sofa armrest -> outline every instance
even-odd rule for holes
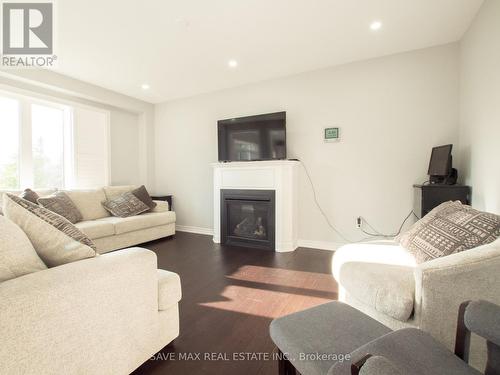
[[[131,351],[141,357],[157,345],[155,333],[158,329],[158,284],[156,255],[151,251],[139,248],[131,248],[44,270],[0,283],[0,300],[2,304],[0,311],[0,336],[2,340],[0,347],[0,373],[86,373],[89,361],[102,367],[102,374],[114,372],[129,373],[139,359],[130,355]]]
[[[170,210],[169,203],[166,201],[161,201],[155,200],[153,201],[157,204],[155,208],[152,209],[152,212],[166,212]]]
[[[453,351],[457,319],[460,305],[465,301],[477,299],[481,299],[500,304],[500,279],[497,274],[500,267],[500,239],[493,243],[455,254],[423,263],[417,266],[414,271],[415,279],[415,318],[419,327],[429,332],[436,338],[446,344],[449,349]]]

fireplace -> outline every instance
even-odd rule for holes
[[[278,161],[254,161],[219,163],[213,163],[213,180],[214,184],[213,195],[213,242],[218,243],[229,243],[247,246],[255,246],[279,252],[287,252],[294,251],[298,245],[298,182],[299,162],[290,160]],[[250,218],[235,230],[236,226],[244,220],[246,215]],[[258,229],[262,224],[266,231]],[[255,230],[250,231],[253,225]]]
[[[275,190],[261,190],[221,189],[221,235],[222,243],[232,245],[260,248],[262,249],[275,250]]]

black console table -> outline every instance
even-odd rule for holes
[[[470,205],[471,199],[471,187],[462,185],[426,184],[428,185],[413,185],[415,194],[414,205],[414,211],[417,216],[421,218],[431,211],[434,208],[440,204],[450,200],[454,201],[458,200],[465,204]]]
[[[173,211],[173,196],[171,195],[159,195],[155,196],[151,196],[151,197],[153,200],[164,201],[168,202],[170,211]]]

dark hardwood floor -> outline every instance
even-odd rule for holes
[[[135,371],[134,375],[143,374],[278,374],[277,361],[261,359],[271,354],[275,349],[268,332],[269,323],[274,318],[337,299],[337,286],[331,274],[331,262],[332,252],[300,248],[291,253],[277,253],[269,251],[216,245],[209,236],[178,232],[174,238],[152,242],[143,246],[157,252],[159,267],[179,273],[181,279],[183,296],[180,306],[180,335],[171,346],[163,349],[161,359],[150,360]],[[253,355],[245,360],[233,360],[234,353],[248,353],[241,356]],[[207,355],[216,356],[210,360],[202,359]],[[194,358],[200,352],[201,359]],[[192,357],[184,359],[190,352]],[[167,359],[168,352],[173,357]]]

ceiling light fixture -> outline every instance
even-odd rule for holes
[[[374,31],[376,31],[380,29],[381,29],[382,25],[382,22],[378,21],[373,21],[370,25],[370,29]]]
[[[236,68],[238,66],[238,62],[236,60],[232,59],[228,61],[228,66],[231,68]]]
[[[150,89],[150,85],[148,84],[142,84],[141,87],[143,90],[147,90]]]

